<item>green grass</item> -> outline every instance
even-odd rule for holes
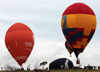
[[[66,69],[64,70],[51,70],[51,72],[100,72],[100,70],[93,70],[89,69],[91,70],[87,69]]]
[[[65,69],[63,70],[56,70],[44,71],[0,71],[1,72],[100,72],[100,70],[93,70],[89,69],[91,70],[87,69]]]

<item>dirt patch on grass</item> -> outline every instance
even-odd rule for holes
[[[36,70],[33,72],[50,72],[52,71],[44,70]]]

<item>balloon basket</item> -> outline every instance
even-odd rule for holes
[[[79,57],[78,59],[77,57],[76,64],[80,64],[80,62]]]

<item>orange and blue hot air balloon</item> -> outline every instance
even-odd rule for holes
[[[91,8],[85,4],[83,3],[75,3],[71,5],[64,11],[63,15],[62,13],[61,23],[61,27],[64,35],[67,41],[68,41],[72,48],[77,58],[78,58],[78,55],[83,52],[87,45],[90,41],[94,34],[96,27],[97,21],[96,23],[96,18],[95,14]]]
[[[66,39],[65,46],[68,51],[70,55],[70,58],[73,51],[72,47]]]
[[[7,31],[5,37],[5,43],[8,50],[12,56],[17,62],[21,67],[23,63],[25,63],[29,56],[33,48],[34,44],[34,35],[31,29],[26,25],[22,23],[16,23],[12,25]]]

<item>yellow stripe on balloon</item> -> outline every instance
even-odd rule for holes
[[[70,14],[68,15],[67,16],[67,28],[74,28],[72,27],[81,28],[86,28],[88,24],[89,27],[91,25],[94,30],[96,27],[96,16],[87,14]]]

